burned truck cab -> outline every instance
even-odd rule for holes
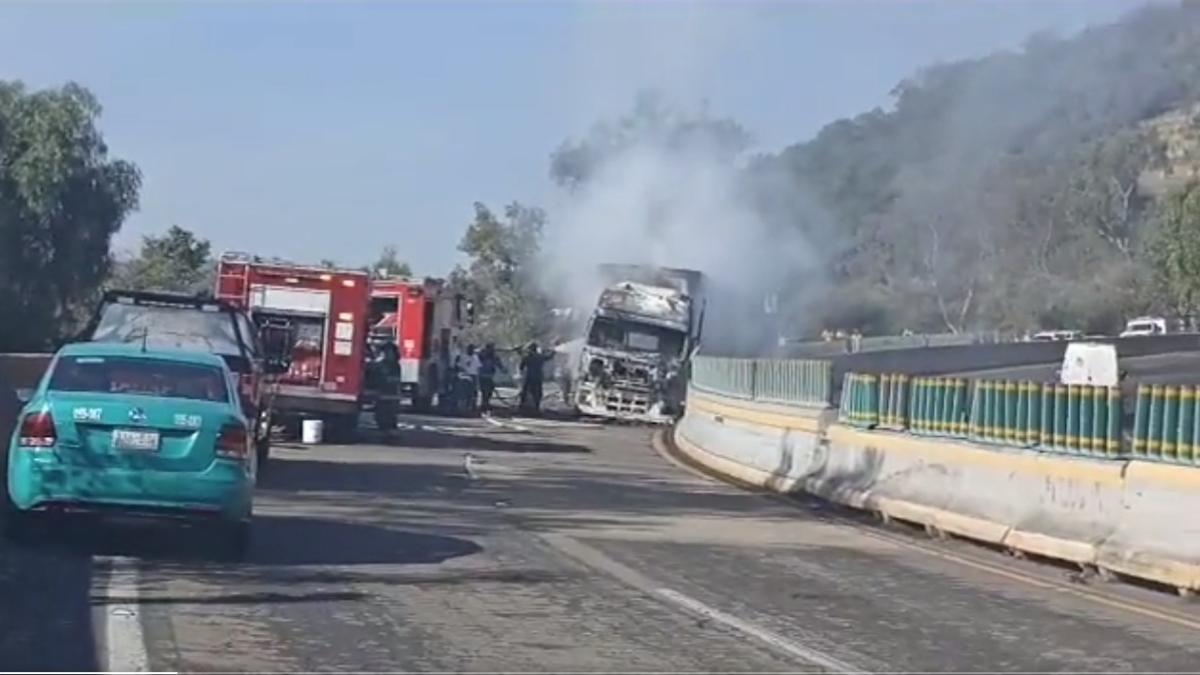
[[[693,299],[679,288],[622,280],[603,289],[587,326],[576,369],[574,403],[580,413],[587,416],[653,423],[670,423],[681,410],[686,392],[685,365],[697,338]]]

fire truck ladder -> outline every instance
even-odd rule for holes
[[[240,272],[228,272],[226,266],[221,266],[221,272],[218,279],[216,298],[222,300],[226,300],[239,305],[243,303],[249,290],[250,267],[248,263],[240,266]]]

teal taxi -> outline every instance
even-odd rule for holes
[[[25,532],[47,512],[79,511],[203,519],[233,552],[240,554],[248,544],[256,469],[249,424],[240,408],[234,377],[222,357],[203,352],[148,350],[138,345],[90,342],[67,345],[58,352],[20,413],[7,452],[7,497],[2,520],[7,534]]]

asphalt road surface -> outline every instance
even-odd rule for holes
[[[79,525],[31,548],[0,548],[0,670],[144,669],[190,671],[759,671],[1068,671],[1195,670],[1200,663],[1200,615],[1194,603],[1157,590],[1097,581],[1048,564],[1016,560],[964,542],[931,540],[900,525],[879,526],[822,504],[745,492],[697,475],[656,452],[650,430],[537,420],[407,418],[394,437],[373,434],[359,446],[282,447],[257,503],[256,539],[246,562],[216,562],[193,532],[162,528]]]

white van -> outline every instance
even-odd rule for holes
[[[1167,333],[1167,323],[1165,319],[1160,317],[1138,317],[1127,322],[1125,330],[1120,333],[1120,337],[1160,335]]]

